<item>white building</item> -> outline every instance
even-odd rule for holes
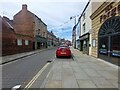
[[[85,7],[79,19],[80,21],[80,35],[79,40],[80,38],[80,51],[81,51],[86,54],[91,55],[91,44],[92,39],[91,35],[92,37],[91,33],[92,27],[92,22],[90,18],[90,17],[92,13],[92,5],[90,1],[89,1]]]

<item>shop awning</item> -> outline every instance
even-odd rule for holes
[[[87,33],[79,37],[80,40],[83,40],[89,38],[89,33]]]
[[[37,36],[36,37],[36,41],[42,43],[46,43],[47,41],[47,39],[43,37]]]

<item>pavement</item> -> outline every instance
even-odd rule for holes
[[[41,85],[37,85],[40,87],[38,88],[88,88],[103,89],[108,90],[108,87],[111,90],[111,89],[118,90],[120,83],[118,86],[118,67],[110,64],[108,63],[103,62],[103,60],[98,59],[81,53],[79,50],[72,48],[71,49],[72,53],[74,57],[74,61],[73,59],[60,59],[60,58],[53,61],[52,66],[46,77]],[[38,82],[36,83],[38,84]],[[32,86],[31,87],[32,89]]]

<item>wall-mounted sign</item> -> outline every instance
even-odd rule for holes
[[[95,47],[96,47],[96,39],[93,39],[92,42],[92,46]]]
[[[120,3],[118,6],[114,7],[113,8],[113,3],[111,3],[111,4],[107,6],[104,10],[105,13],[104,14],[100,16],[100,23],[104,21],[110,17],[114,16],[118,13],[119,15],[120,11]]]

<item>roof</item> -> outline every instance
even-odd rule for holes
[[[3,18],[8,25],[11,29],[15,29],[13,27],[13,20],[10,20],[8,17],[4,16],[3,17]]]

